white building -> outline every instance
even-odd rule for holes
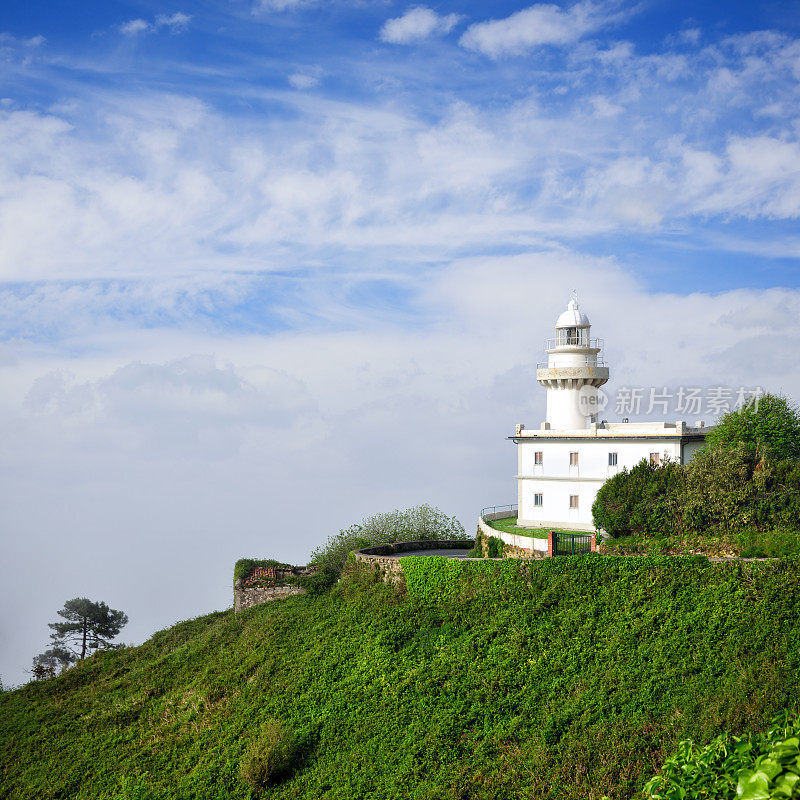
[[[644,458],[660,463],[666,459],[686,463],[704,443],[705,433],[702,422],[691,428],[683,422],[617,422],[597,421],[602,404],[597,390],[609,380],[609,370],[602,358],[602,340],[590,339],[590,324],[574,297],[555,323],[555,338],[546,341],[547,363],[538,365],[537,381],[547,389],[546,421],[537,430],[518,425],[513,439],[518,450],[518,526],[578,530],[593,530],[591,507],[602,483],[624,467],[630,468]]]

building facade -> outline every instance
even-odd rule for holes
[[[548,390],[546,419],[537,430],[518,425],[512,439],[517,444],[518,526],[594,530],[591,508],[601,484],[625,467],[630,468],[643,459],[662,464],[666,459],[686,464],[704,443],[706,430],[701,421],[691,428],[684,422],[610,422],[598,419],[602,405],[598,391],[609,380],[609,369],[602,360],[603,341],[590,338],[590,323],[574,297],[556,322],[555,337],[546,341],[547,362],[537,366],[537,381]]]

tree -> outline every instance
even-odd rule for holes
[[[713,449],[719,446],[733,446],[743,443],[754,444],[766,455],[775,460],[788,459],[800,459],[800,409],[786,398],[771,394],[767,394],[759,399],[753,398],[741,407],[722,416],[715,427],[711,428],[706,437],[706,446]]]
[[[625,468],[601,485],[592,507],[593,522],[598,529],[602,529],[615,538],[636,533],[674,532],[680,525],[680,499],[686,479],[685,468],[677,462],[667,461],[659,466],[643,459],[630,469]]]
[[[46,650],[45,652],[34,657],[31,672],[35,680],[41,680],[55,676],[57,672],[62,672],[67,669],[69,665],[75,661],[75,657],[70,651],[65,648],[59,646]]]
[[[348,555],[351,551],[373,545],[393,543],[398,541],[468,539],[463,526],[457,518],[448,516],[438,508],[424,504],[409,509],[376,514],[366,518],[330,537],[326,544],[312,551],[311,563],[319,567],[320,572],[338,577],[342,572]]]
[[[84,598],[75,598],[66,602],[63,609],[56,612],[67,621],[63,622],[50,623],[49,627],[56,631],[50,636],[57,648],[67,649],[81,660],[85,658],[88,650],[101,648],[116,649],[123,646],[112,644],[110,640],[117,636],[122,628],[128,621],[127,615],[121,611],[111,609],[103,602],[94,602]]]

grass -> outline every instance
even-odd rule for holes
[[[348,578],[327,595],[295,597],[240,612],[218,612],[162,630],[140,647],[99,653],[57,678],[0,694],[0,797],[11,800],[247,800],[258,796],[271,799],[506,800],[530,796],[542,800],[620,800],[633,797],[683,738],[706,742],[722,731],[762,730],[777,713],[800,703],[800,558],[771,562],[710,564],[702,559],[626,559],[585,556],[517,563],[525,576],[511,581],[512,561],[474,562],[477,571],[506,576],[460,599],[429,601],[399,594],[367,577]]]
[[[536,528],[518,527],[516,524],[517,516],[490,521],[486,521],[489,526],[495,529],[508,533],[534,538],[538,538],[547,539],[548,531],[553,530],[560,533],[577,533],[574,531],[568,531],[563,529],[545,528]]]
[[[713,557],[776,558],[800,554],[800,532],[784,530],[760,530],[754,529],[705,531],[679,535],[638,534],[604,541],[600,546],[600,552],[609,555],[680,555],[701,554]]]

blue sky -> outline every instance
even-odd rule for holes
[[[610,386],[760,386],[800,397],[796,354],[800,345],[800,3],[615,2],[410,4],[386,1],[260,0],[158,3],[10,2],[0,10],[0,525],[7,557],[0,564],[0,678],[19,682],[31,657],[46,644],[46,624],[65,598],[95,596],[130,613],[129,641],[140,641],[161,625],[229,604],[230,568],[240,555],[277,557],[301,563],[324,537],[368,514],[431,501],[471,526],[479,507],[514,501],[514,453],[506,438],[516,423],[539,424],[545,394],[534,382],[543,342],[574,287],[606,347]],[[49,580],[30,605],[26,581],[43,569]]]

